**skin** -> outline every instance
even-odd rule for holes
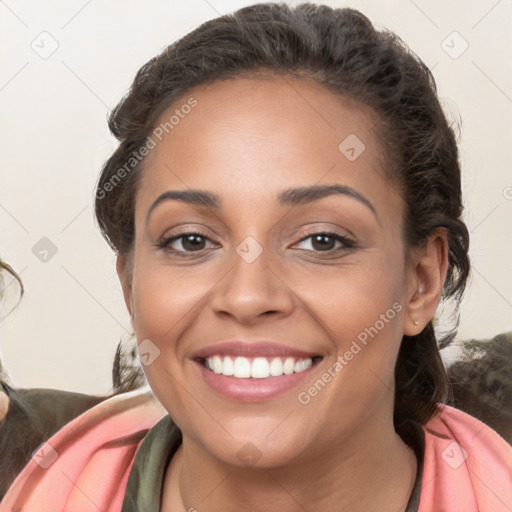
[[[9,398],[3,391],[1,392],[0,393],[0,422],[4,420],[8,412],[10,403]]]
[[[164,121],[192,95],[199,103],[151,152],[136,197],[135,222],[136,237],[132,254],[118,256],[117,268],[137,341],[150,339],[161,352],[152,364],[144,367],[151,388],[183,432],[183,443],[171,462],[165,476],[162,511],[295,511],[300,510],[353,511],[374,510],[396,512],[405,510],[417,470],[416,457],[395,432],[392,421],[395,362],[402,336],[418,334],[435,314],[447,269],[446,232],[434,232],[425,247],[405,250],[402,235],[404,202],[396,187],[384,177],[382,150],[373,129],[377,119],[369,109],[346,99],[308,79],[280,78],[267,80],[248,78],[226,81],[192,89],[161,116]],[[272,400],[254,403],[232,401],[215,393],[203,380],[190,354],[202,347],[232,337],[263,338],[324,356],[302,385]],[[306,406],[298,401],[298,393],[309,388],[342,357],[363,330],[374,324],[397,301],[403,308]],[[334,195],[306,205],[280,206],[276,195],[288,187],[338,184],[352,187],[374,205],[377,218],[366,205],[347,195]],[[163,191],[198,188],[218,194],[223,202],[220,210],[188,205],[178,201],[163,201],[146,219],[152,203]],[[159,239],[198,230],[207,236],[197,250],[183,238],[174,241],[170,247],[191,254],[185,259],[157,246]],[[349,161],[337,148],[349,134],[355,134],[367,147],[355,161]],[[314,243],[312,235],[328,229],[350,238],[358,245],[351,250],[333,239],[327,247]],[[248,235],[254,238],[264,251],[253,263],[247,263],[235,250]],[[236,455],[249,441],[256,447],[261,458],[247,468]]]

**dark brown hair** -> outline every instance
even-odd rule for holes
[[[450,404],[483,421],[502,436],[510,445],[512,442],[512,330],[497,335],[490,339],[475,339],[465,340],[460,343],[461,355],[448,369],[449,380],[452,386],[453,392]]]
[[[5,291],[4,282],[4,271],[11,275],[14,278],[18,285],[20,294],[20,300],[24,293],[24,288],[23,283],[21,279],[14,269],[8,264],[0,259],[0,301],[4,296]]]
[[[401,192],[407,206],[403,232],[405,248],[423,244],[438,227],[446,228],[449,246],[449,268],[443,290],[443,298],[460,302],[470,270],[468,254],[469,233],[462,219],[461,180],[456,137],[441,108],[433,75],[419,57],[412,53],[397,35],[387,30],[376,30],[368,18],[356,10],[306,3],[291,7],[284,3],[258,3],[204,23],[153,58],[139,70],[129,91],[111,113],[108,127],[121,144],[104,165],[97,185],[95,211],[103,236],[118,254],[129,256],[134,240],[134,198],[145,159],[133,160],[154,129],[158,118],[169,106],[193,87],[213,82],[264,73],[313,79],[342,97],[353,100],[377,113],[379,139],[382,143],[387,163],[385,172]],[[448,383],[431,321],[419,335],[403,338],[397,361],[394,421],[397,432],[406,440],[434,415],[437,404],[447,399]]]
[[[24,288],[22,280],[13,268],[9,264],[5,262],[0,259],[0,307],[4,306],[3,305],[3,301],[5,294],[4,278],[6,273],[10,274],[13,277],[19,288],[20,300],[24,293]],[[8,377],[7,372],[3,366],[1,359],[0,360],[0,382],[7,381]],[[5,315],[0,315],[0,320]]]

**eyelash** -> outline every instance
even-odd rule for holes
[[[333,231],[319,231],[306,234],[307,235],[303,237],[296,243],[301,243],[308,239],[318,235],[322,235],[327,236],[343,244],[344,247],[336,249],[331,249],[327,251],[306,250],[309,252],[313,252],[319,254],[331,255],[334,253],[345,251],[355,248],[356,244],[350,239]],[[204,234],[198,231],[180,233],[172,237],[164,238],[156,244],[157,248],[165,250],[166,252],[175,254],[180,257],[187,257],[205,251],[206,249],[198,250],[200,251],[178,251],[174,249],[170,249],[169,245],[173,242],[192,235],[198,236],[206,240],[210,240],[210,238]]]

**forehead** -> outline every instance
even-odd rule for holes
[[[218,81],[190,89],[160,116],[152,136],[156,143],[147,160],[137,203],[146,203],[166,189],[208,189],[222,196],[228,193],[242,201],[270,196],[275,199],[279,190],[293,186],[311,186],[317,184],[335,182],[365,190],[365,195],[382,194],[382,187],[391,188],[382,171],[384,160],[380,144],[374,130],[377,120],[372,110],[356,101],[336,94],[322,85],[310,79],[288,77],[268,78],[251,78]]]
[[[273,78],[261,77],[216,81],[210,84],[193,88],[172,104],[160,117],[157,124],[166,143],[169,149],[185,144],[190,145],[192,139],[202,149],[214,150],[218,146],[209,147],[207,143],[223,141],[219,153],[226,154],[226,148],[233,151],[227,156],[232,159],[235,153],[239,159],[250,149],[248,142],[253,141],[254,151],[247,156],[264,160],[266,155],[274,160],[281,155],[288,156],[288,152],[315,155],[323,154],[326,147],[331,149],[329,155],[338,157],[338,144],[351,133],[370,145],[375,144],[373,129],[377,120],[371,109],[353,99],[339,95],[313,80],[282,76]],[[186,105],[193,99],[197,103],[192,109]],[[267,153],[258,150],[258,144],[263,144]],[[172,128],[166,124],[172,116],[174,121]],[[231,138],[232,144],[225,147]],[[285,148],[278,145],[286,142]],[[269,154],[268,150],[276,150]]]

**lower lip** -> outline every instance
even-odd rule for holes
[[[248,378],[237,378],[214,373],[209,370],[199,362],[195,362],[201,373],[202,378],[212,389],[221,395],[229,399],[248,402],[264,401],[275,398],[291,390],[299,385],[316,367],[320,360],[318,360],[309,368],[301,372],[274,377],[272,376],[264,379]]]

